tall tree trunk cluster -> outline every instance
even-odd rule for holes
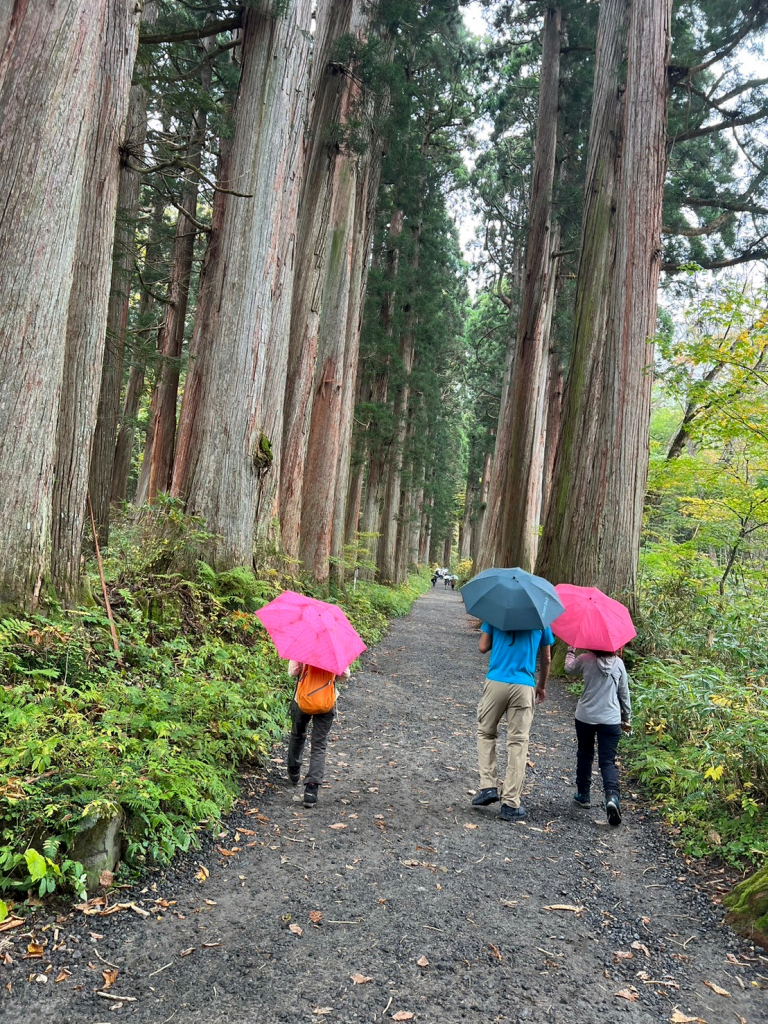
[[[137,5],[122,0],[83,0],[61,5],[34,0],[16,5],[0,22],[0,229],[0,307],[3,311],[0,357],[0,603],[36,604],[44,585],[54,580],[67,597],[76,591],[88,484],[88,467],[98,402],[98,377],[92,367],[101,365],[105,337],[111,260],[120,164],[120,139],[127,111],[138,29]]]
[[[552,199],[557,138],[557,95],[560,13],[554,6],[546,12],[525,275],[516,343],[502,403],[478,568],[494,564],[518,564],[554,580],[595,586],[633,600],[647,467],[652,355],[659,270],[662,192],[666,165],[667,71],[672,0],[608,0],[600,6],[581,240],[577,272],[573,344],[567,381],[563,390],[562,370],[547,340],[556,292],[558,233],[553,224]]]

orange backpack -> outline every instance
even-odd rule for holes
[[[295,699],[301,711],[307,714],[323,714],[333,710],[336,698],[335,681],[336,677],[334,673],[311,666],[305,665],[298,682],[295,695]]]

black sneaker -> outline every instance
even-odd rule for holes
[[[573,799],[576,804],[582,808],[587,809],[591,807],[590,791],[586,791],[582,793],[575,793]]]
[[[613,792],[606,794],[605,807],[609,824],[612,826],[619,826],[622,820],[619,797],[618,793]]]
[[[526,816],[526,810],[523,805],[515,808],[503,803],[500,809],[499,818],[503,821],[509,822],[523,820]]]
[[[287,771],[288,777],[290,782],[293,786],[297,786],[300,780],[300,769],[288,768]]]
[[[305,807],[311,807],[317,804],[318,796],[318,784],[310,784],[305,784],[304,797],[303,803]]]
[[[472,806],[486,806],[499,800],[498,791],[496,787],[488,787],[480,790],[471,801]]]

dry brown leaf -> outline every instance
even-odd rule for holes
[[[625,988],[627,989],[622,989],[614,993],[614,995],[631,1002],[638,1001],[639,999],[639,994],[631,988]]]
[[[633,954],[628,951],[619,951],[614,951],[614,961],[633,959]]]
[[[333,1007],[317,1007],[312,1010],[313,1015],[327,1015],[333,1013]]]
[[[465,823],[463,827],[466,829],[471,830],[475,830],[479,827],[477,824],[471,823]]]
[[[47,975],[41,973],[36,975],[30,975],[30,981],[42,984],[46,984],[48,980]]]
[[[309,912],[309,919],[312,923],[317,924],[322,920],[322,912],[317,910],[313,910]]]
[[[430,965],[430,962],[426,956],[422,955],[416,962],[418,966],[422,967],[426,967]]]
[[[205,866],[201,864],[198,871],[196,872],[195,877],[200,883],[205,882],[209,878],[210,874],[209,870]]]
[[[119,973],[118,969],[112,969],[108,970],[103,970],[102,975],[104,979],[104,983],[103,990],[108,990],[116,981]]]
[[[214,942],[203,942],[202,945],[203,948],[213,948],[222,946],[222,944],[219,940]]]
[[[63,982],[69,979],[72,975],[70,971],[64,966],[59,972],[55,979],[55,983]]]
[[[27,952],[24,954],[23,959],[42,959],[44,952],[44,945],[32,942],[27,945]]]
[[[671,1024],[706,1024],[706,1021],[699,1017],[695,1016],[690,1016],[675,1008],[670,1019]]]
[[[180,952],[180,957],[186,957],[190,955],[195,951],[195,947],[190,947],[185,949]]]
[[[210,899],[205,899],[204,902],[207,906],[216,906],[218,902]]]
[[[336,830],[342,830],[347,829],[348,826],[344,823],[338,822],[327,826],[331,829]]]
[[[24,919],[14,916],[6,918],[0,925],[0,932],[2,932],[17,928],[25,923]]]
[[[748,1024],[747,1019],[742,1016],[736,1013],[734,1014],[739,1024]]]
[[[9,966],[13,964],[13,959],[9,953],[5,952],[0,958],[0,963],[6,966]]]
[[[492,943],[488,943],[488,946],[493,956],[500,961],[502,960],[502,955],[500,951],[497,946]]]
[[[299,937],[303,936],[303,931],[301,927],[295,923],[289,924],[289,931]]]
[[[392,1015],[392,1019],[396,1021],[403,1021],[412,1020],[414,1017],[414,1013],[409,1011],[399,1011]]]
[[[361,985],[373,981],[373,978],[369,976],[365,976],[359,973],[353,973],[350,977],[354,984]]]
[[[108,887],[112,885],[114,879],[114,875],[112,871],[105,869],[100,873],[99,880],[99,884],[104,887]]]
[[[238,851],[234,850],[229,850],[217,845],[216,848],[222,856],[226,857],[230,857],[235,856]]]
[[[707,980],[705,980],[704,985],[708,987],[716,994],[725,997],[730,997],[731,995],[729,991],[721,987],[715,983]]]
[[[549,911],[568,911],[580,914],[586,909],[584,906],[579,906],[563,904],[556,904],[547,906],[542,909]]]
[[[650,958],[650,953],[646,945],[641,942],[636,940],[631,943],[631,948],[640,951],[642,951],[647,958]]]

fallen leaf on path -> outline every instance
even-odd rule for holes
[[[303,931],[301,927],[295,923],[289,924],[289,931],[299,937],[303,936]]]
[[[9,966],[13,964],[13,959],[9,953],[5,952],[0,959],[0,963],[6,966]]]
[[[430,962],[426,956],[422,955],[416,962],[418,966],[422,967],[426,967],[430,965]]]
[[[337,822],[327,826],[331,829],[338,830],[342,830],[347,829],[348,826],[344,823]]]
[[[17,928],[25,923],[23,918],[13,916],[8,918],[0,924],[0,932],[2,932]]]
[[[179,956],[183,958],[189,956],[195,951],[195,947],[190,947],[185,949],[180,952]]]
[[[742,1016],[738,1014],[734,1014],[739,1024],[748,1024],[747,1019]]]
[[[708,980],[704,980],[704,985],[708,987],[716,994],[725,997],[730,997],[731,995],[729,991]]]
[[[59,972],[55,979],[55,983],[63,982],[69,979],[72,975],[70,971],[64,966]]]
[[[41,973],[36,975],[32,974],[29,977],[30,982],[34,981],[34,982],[42,984],[46,984],[48,980],[47,975]]]
[[[503,906],[511,908],[518,905],[519,901],[515,900],[510,900],[502,898],[501,897],[500,902]]]
[[[309,912],[309,919],[312,923],[317,924],[322,920],[322,912],[317,910],[313,910]]]
[[[618,991],[613,994],[630,1002],[639,1001],[639,994],[632,989],[627,988]]]
[[[569,911],[578,914],[582,913],[586,909],[584,906],[580,906],[563,904],[555,904],[553,905],[546,906],[542,909],[549,911]]]
[[[200,883],[205,882],[209,878],[210,874],[209,870],[205,866],[201,864],[198,871],[196,872],[195,877]]]
[[[75,905],[74,909],[79,910],[87,916],[101,914],[107,905],[106,897],[102,896],[91,899],[81,904]],[[0,925],[0,931],[4,927]]]
[[[204,903],[209,906],[216,906],[218,905],[216,901],[210,899],[206,899],[205,898]]]
[[[29,943],[27,947],[27,952],[24,954],[23,959],[42,959],[44,952],[44,946],[37,943]]]
[[[465,823],[463,827],[468,830],[475,830],[479,827],[477,824],[469,823]]]
[[[614,961],[633,959],[634,957],[633,953],[627,951],[623,951],[619,950],[614,952]]]
[[[373,981],[373,978],[369,976],[365,976],[359,973],[353,973],[350,977],[354,984],[361,985]]]
[[[500,951],[497,946],[492,943],[488,943],[488,946],[493,956],[500,961],[502,960],[502,955]]]
[[[640,951],[642,951],[647,958],[650,958],[650,953],[646,945],[639,941],[633,941],[631,944],[631,948]]]
[[[213,942],[206,942],[202,943],[202,948],[212,948],[219,947],[223,944],[219,941]]]
[[[92,931],[87,932],[91,938],[97,941],[104,938],[104,933],[99,933]]]
[[[327,1015],[333,1013],[333,1007],[317,1007],[312,1010],[313,1015]]]
[[[103,970],[102,975],[104,979],[103,991],[109,989],[116,981],[119,973],[118,969],[113,969],[109,970]]]
[[[138,915],[142,917],[150,917],[150,912],[138,906],[134,901],[130,903],[119,904],[112,910],[119,909],[130,909]]]
[[[399,1011],[392,1015],[392,1019],[396,1021],[403,1021],[412,1020],[414,1017],[414,1013],[409,1011]]]
[[[685,1014],[676,1008],[673,1012],[670,1018],[671,1024],[706,1024],[706,1021],[699,1017],[690,1016]]]
[[[99,880],[99,884],[104,887],[108,887],[112,885],[114,879],[114,875],[112,871],[105,869],[100,873]]]

